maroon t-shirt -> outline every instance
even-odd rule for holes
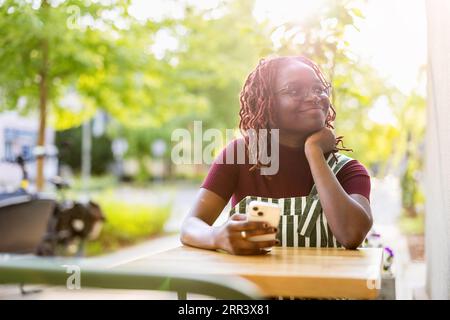
[[[231,142],[219,155],[214,162],[201,186],[215,193],[227,201],[232,197],[232,206],[235,206],[239,201],[247,196],[258,196],[272,198],[282,198],[308,196],[314,184],[308,161],[302,149],[279,145],[279,169],[276,175],[271,175],[269,180],[257,169],[250,172],[249,169],[254,165],[249,163],[247,156],[245,159],[245,164],[238,164],[237,159],[237,144],[244,144],[244,139],[236,139]],[[371,187],[369,174],[365,167],[355,159],[347,163],[338,173],[336,176],[344,190],[349,194],[360,194],[370,200],[370,191]],[[226,162],[226,150],[229,148],[234,148],[234,161],[228,165]]]

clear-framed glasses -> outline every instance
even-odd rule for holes
[[[299,100],[303,100],[307,98],[307,96],[311,93],[319,97],[324,96],[329,96],[330,86],[325,86],[321,84],[313,84],[309,86],[305,86],[292,84],[288,84],[288,85],[280,89],[275,92],[277,94],[281,94],[286,95],[293,99]]]

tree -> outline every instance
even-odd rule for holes
[[[208,10],[200,10],[187,6],[185,16],[178,27],[185,31],[180,39],[180,50],[172,54],[169,59],[175,58],[179,61],[176,67],[178,78],[191,92],[205,97],[209,103],[207,112],[201,115],[206,127],[213,126],[217,128],[235,128],[238,122],[239,104],[238,96],[247,75],[251,71],[261,58],[272,53],[272,44],[270,38],[270,29],[264,24],[258,23],[253,15],[254,0],[244,1],[223,1],[218,7]]]
[[[189,128],[194,120],[202,120],[204,129],[213,127],[221,129],[237,127],[238,122],[239,102],[238,95],[246,76],[257,63],[260,58],[273,52],[270,37],[270,30],[256,21],[252,14],[254,1],[226,1],[211,9],[202,9],[178,2],[179,6],[184,6],[184,15],[167,23],[156,32],[175,39],[178,44],[175,49],[167,50],[159,56],[158,65],[165,68],[160,78],[162,83],[160,95],[169,97],[161,106],[166,111],[160,113],[160,121],[152,122],[145,120],[147,112],[151,113],[152,109],[142,110],[139,122],[129,121],[114,125],[115,129],[110,131],[115,136],[126,136],[130,147],[126,154],[139,160],[142,172],[143,164],[141,160],[148,155],[151,141],[157,138],[165,139],[169,146],[172,131],[177,128]],[[155,119],[153,113],[151,118]]]
[[[358,22],[364,20],[364,1],[344,0],[338,0],[323,6],[317,14],[302,21],[287,22],[273,28],[273,32],[277,37],[277,45],[275,50],[278,54],[287,55],[303,54],[318,63],[333,87],[332,102],[337,112],[337,117],[334,125],[337,133],[345,136],[345,145],[355,151],[351,155],[369,167],[374,175],[382,177],[390,170],[399,164],[406,151],[406,141],[403,131],[403,123],[402,119],[407,103],[407,97],[396,88],[388,84],[387,80],[379,76],[376,70],[359,59],[357,55],[352,52],[351,45],[346,38],[350,29],[358,29]],[[390,108],[398,123],[379,123],[369,117],[369,113],[377,103],[383,103],[385,107]]]
[[[5,0],[0,5],[0,80],[1,96],[3,101],[2,108],[17,109],[22,112],[36,111],[36,106],[39,106],[39,129],[37,146],[45,147],[45,130],[50,112],[57,128],[67,128],[78,125],[93,115],[96,108],[103,108],[116,117],[127,119],[150,105],[157,95],[155,90],[146,90],[154,86],[152,81],[158,83],[156,73],[163,71],[150,69],[155,58],[146,50],[152,41],[151,32],[158,28],[150,22],[140,23],[127,14],[128,0],[118,0],[95,2],[78,0],[58,1],[46,0],[40,2]],[[83,106],[77,110],[64,105],[62,98],[71,92],[75,92]],[[37,157],[37,190],[43,189],[43,157]],[[143,70],[147,72],[144,77],[139,77]]]

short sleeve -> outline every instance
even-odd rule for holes
[[[209,190],[215,193],[221,197],[228,202],[235,190],[238,182],[239,176],[239,167],[235,161],[227,161],[226,155],[229,148],[234,148],[234,153],[231,154],[236,154],[236,148],[237,140],[234,140],[228,144],[215,159],[206,177],[201,185],[201,187]]]
[[[360,162],[356,160],[352,160],[345,164],[344,167],[340,170],[336,176],[341,185],[345,191],[349,194],[359,194],[370,200],[371,185],[370,176],[367,170]]]

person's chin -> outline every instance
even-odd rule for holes
[[[279,126],[278,129],[288,132],[296,134],[310,134],[320,130],[325,127],[325,117],[313,117],[309,118],[304,118],[298,121],[293,118],[289,119],[291,121],[286,121],[284,124]]]
[[[310,119],[310,121],[309,121],[302,126],[301,130],[302,132],[313,133],[322,129],[325,127],[325,119],[322,119],[319,118],[315,119]]]

